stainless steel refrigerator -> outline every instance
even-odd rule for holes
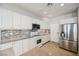
[[[78,43],[77,36],[77,24],[72,23],[70,24],[61,24],[60,27],[60,34],[59,39],[60,37],[59,41],[59,45],[60,47],[70,51],[77,52],[78,48],[78,44],[76,43]]]

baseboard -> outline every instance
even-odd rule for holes
[[[60,43],[53,41],[49,41],[53,43],[59,44]]]

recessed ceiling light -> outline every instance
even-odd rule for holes
[[[47,14],[47,11],[42,12],[45,14]]]
[[[54,4],[52,3],[47,3],[47,6],[50,7]]]
[[[60,4],[61,7],[65,6],[64,5],[64,3]]]

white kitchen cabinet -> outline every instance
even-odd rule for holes
[[[48,27],[47,23],[43,22],[41,24],[41,29],[48,29]]]
[[[37,24],[39,24],[39,20],[37,20],[33,18],[32,21],[32,23]]]
[[[15,41],[13,45],[14,54],[17,55],[21,55],[23,52],[23,44],[22,40],[18,41]]]
[[[24,29],[32,29],[32,22],[31,18],[23,15],[21,15],[21,28]]]
[[[21,21],[21,24],[20,25],[22,29],[27,29],[28,26],[27,23],[26,19],[27,21],[26,17],[21,15],[21,19],[20,17]],[[28,24],[29,24],[29,23],[28,22]]]
[[[32,29],[32,21],[29,16],[28,18],[27,16],[15,13],[14,12],[13,21],[13,25],[15,29]]]
[[[0,50],[4,50],[8,48],[12,48],[13,46],[13,42],[8,42],[10,43],[0,44]]]
[[[36,43],[37,39],[36,37],[32,38],[24,39],[22,41],[22,53],[23,53],[27,52],[36,47]]]
[[[42,43],[45,43],[49,41],[50,40],[50,36],[49,35],[46,35],[42,36]]]
[[[13,16],[12,18],[13,15],[10,11],[2,9],[1,10],[2,14],[0,14],[1,18],[1,29],[12,29],[13,25]]]
[[[34,38],[31,38],[29,43],[30,49],[35,48],[37,44],[36,45],[37,41],[37,37],[32,37]]]
[[[47,23],[45,23],[45,29],[50,29],[47,27],[49,27]]]
[[[42,21],[38,19],[34,19],[33,17],[32,22],[32,23],[37,24],[39,24],[41,26],[42,25]]]
[[[14,54],[14,55],[18,56],[16,55],[21,55],[26,52],[30,51],[30,50],[43,44],[49,41],[50,39],[49,35],[46,35],[42,36],[37,36],[32,38],[24,39],[12,42],[11,42],[4,44],[0,44],[0,50],[3,50],[9,48],[13,48]],[[38,44],[37,45],[37,40],[40,40],[38,39],[42,39],[42,42]]]
[[[13,18],[13,25],[14,29],[21,29],[21,15],[20,14],[14,13]]]
[[[30,50],[30,45],[29,47],[30,41],[30,39],[24,39],[22,40],[23,46],[23,53],[24,53]]]
[[[40,29],[47,29],[48,28],[47,23],[44,22],[38,19],[33,18],[28,16],[26,16],[22,14],[15,12],[5,9],[1,8],[0,11],[0,26],[1,24],[0,28],[5,29],[32,29],[32,25],[33,23],[38,24],[40,25]]]
[[[0,26],[1,24],[0,28],[3,29],[32,29],[32,18],[29,17],[15,12],[5,9],[1,8],[3,9],[0,9]]]

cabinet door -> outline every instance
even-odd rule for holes
[[[13,16],[12,12],[11,12],[7,10],[0,10],[2,11],[1,18],[1,28],[4,29],[11,29],[13,26]]]
[[[41,26],[40,27],[41,29],[45,29],[44,26],[45,26],[43,22],[41,22]]]
[[[30,50],[30,45],[29,47],[30,41],[30,39],[24,39],[23,42],[23,53],[24,53]]]
[[[41,27],[41,29],[48,29],[48,24],[44,22],[42,22]]]
[[[4,50],[10,48],[14,47],[13,46],[13,42],[9,42],[11,43],[0,44],[0,50]]]
[[[23,53],[30,51],[33,47],[34,49],[36,45],[36,38],[30,38],[28,39],[24,39],[23,42]]]
[[[26,29],[27,25],[25,24],[27,23],[26,19],[22,14],[21,17],[21,27],[22,29]]]
[[[35,36],[34,38],[31,38],[30,40],[30,44],[29,42],[30,49],[35,48],[37,44],[36,45],[37,39]]]
[[[15,55],[21,55],[23,53],[23,49],[22,40],[18,41],[16,41],[13,46]]]
[[[30,22],[32,22],[30,18],[23,15],[22,15],[15,13],[14,18],[14,28],[17,29],[31,29],[32,27],[32,23]]]
[[[14,29],[21,29],[21,15],[16,13],[14,13],[13,18],[13,23]]]
[[[32,20],[30,19],[31,18],[23,15],[21,17],[21,28],[24,29],[32,29]]]
[[[42,36],[42,43],[45,43],[46,41],[45,36]]]
[[[42,43],[45,43],[49,41],[50,39],[49,35],[42,36],[43,40],[42,38]]]
[[[46,42],[50,41],[50,35],[46,35]]]

